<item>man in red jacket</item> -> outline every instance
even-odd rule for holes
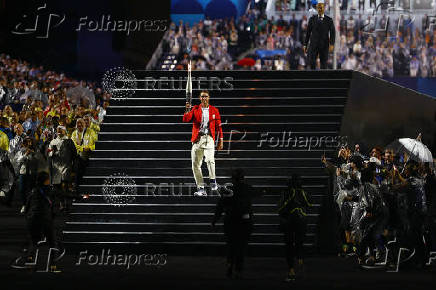
[[[192,109],[190,104],[186,103],[184,116],[183,117],[183,122],[193,122],[191,143],[192,142],[191,158],[192,160],[192,168],[198,191],[193,194],[199,196],[205,196],[207,195],[205,191],[201,167],[204,156],[208,169],[211,188],[212,192],[218,190],[218,186],[216,181],[214,151],[214,141],[218,138],[217,134],[219,133],[219,142],[217,148],[218,150],[222,150],[223,146],[223,135],[219,110],[216,107],[209,105],[209,94],[207,90],[203,90],[200,94],[201,105],[195,105]]]

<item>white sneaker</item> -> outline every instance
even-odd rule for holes
[[[0,191],[0,197],[5,197],[5,192],[4,191]]]
[[[214,191],[218,191],[218,187],[219,188],[217,183],[212,183],[211,186],[211,190]]]
[[[207,194],[204,188],[202,187],[200,187],[194,194],[194,196],[207,196]]]
[[[20,211],[21,214],[24,214],[26,209],[27,208],[23,205]]]

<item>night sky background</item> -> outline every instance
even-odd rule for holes
[[[42,65],[46,68],[64,72],[75,77],[94,80],[99,80],[106,70],[120,65],[133,69],[144,69],[163,36],[164,32],[147,31],[134,32],[127,36],[125,32],[76,31],[81,17],[87,16],[89,20],[101,20],[101,15],[110,15],[111,19],[122,20],[162,20],[169,28],[170,20],[170,0],[149,1],[139,0],[129,0],[125,1],[113,0],[72,1],[34,0],[0,0],[0,52],[8,53],[14,58],[21,58],[35,64]],[[18,23],[23,23],[22,27],[32,27],[37,13],[40,17],[39,28],[34,34],[18,35],[11,33]],[[58,26],[51,28],[48,39],[36,37],[45,35],[49,14],[65,15],[65,21]],[[52,17],[52,26],[57,23],[59,18]],[[47,8],[37,12],[37,8],[45,4]]]

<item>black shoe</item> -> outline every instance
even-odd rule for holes
[[[296,279],[296,275],[294,274],[290,274],[288,273],[287,277],[285,279],[286,282],[294,282]]]
[[[375,262],[374,256],[373,258],[372,256],[370,257],[367,259],[366,258],[365,264],[368,266],[374,266]]]

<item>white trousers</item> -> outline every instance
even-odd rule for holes
[[[204,135],[195,143],[193,143],[191,152],[192,168],[195,180],[197,187],[204,187],[203,177],[201,168],[204,157],[209,173],[209,179],[216,179],[215,172],[214,145],[214,141],[212,137],[208,135]]]

